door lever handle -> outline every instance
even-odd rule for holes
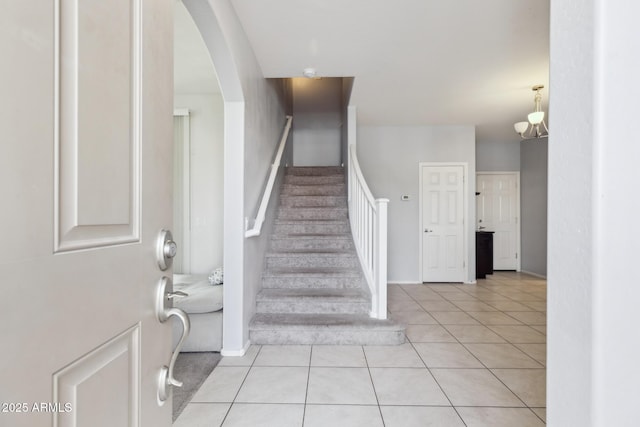
[[[166,297],[169,299],[180,298],[185,297],[190,295],[182,291],[171,291],[173,292],[168,292],[166,293]]]
[[[167,292],[166,288],[171,285],[171,281],[168,277],[163,277],[158,284],[156,298],[156,316],[161,323],[164,323],[172,317],[176,317],[181,321],[183,328],[183,333],[176,347],[173,352],[168,366],[163,366],[160,371],[158,382],[158,398],[160,402],[166,401],[169,395],[169,386],[182,387],[183,383],[174,377],[174,369],[177,358],[185,340],[190,332],[190,323],[189,316],[183,310],[171,306],[172,299],[176,297],[183,297],[189,295],[181,291]]]
[[[433,230],[428,229],[424,229],[425,234],[426,233],[433,232]]]

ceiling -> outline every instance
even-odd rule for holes
[[[549,0],[268,0],[231,0],[254,50],[265,78],[300,77],[305,67],[315,67],[319,77],[356,77],[350,103],[357,106],[359,124],[384,125],[412,125],[469,124],[476,126],[477,141],[502,142],[519,140],[513,129],[513,122],[524,120],[533,107],[532,85],[543,84],[548,88],[549,62]],[[546,112],[549,92],[544,90],[543,105]]]

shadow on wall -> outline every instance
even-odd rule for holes
[[[548,154],[548,139],[529,140],[521,142],[521,240],[522,254],[521,267],[522,271],[546,277],[547,271],[547,210]]]

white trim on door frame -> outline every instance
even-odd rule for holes
[[[516,175],[516,205],[517,227],[517,239],[516,243],[517,253],[518,254],[517,259],[516,271],[521,273],[521,261],[522,257],[521,238],[521,214],[520,209],[521,203],[520,180],[520,171],[476,171],[476,178],[478,174],[479,175],[512,174]],[[476,190],[477,192],[477,185]]]
[[[463,276],[461,283],[469,283],[469,267],[470,261],[468,247],[468,187],[468,162],[419,162],[419,202],[418,235],[420,240],[419,247],[419,255],[418,259],[420,283],[422,283],[423,271],[423,241],[422,237],[423,231],[422,223],[423,211],[423,200],[422,195],[423,187],[422,183],[423,177],[422,175],[423,167],[435,167],[458,166],[463,168],[463,255],[464,259]]]

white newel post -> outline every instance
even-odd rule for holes
[[[376,200],[376,208],[377,218],[375,226],[375,260],[374,265],[376,269],[375,276],[375,280],[377,291],[377,299],[375,309],[378,319],[387,319],[387,211],[389,199],[381,198]]]

